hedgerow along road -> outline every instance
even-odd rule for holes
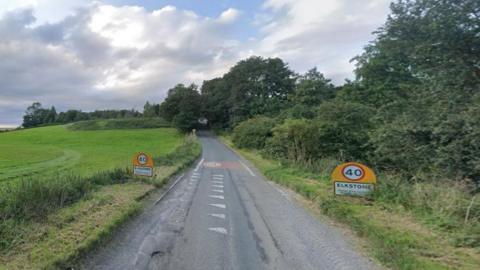
[[[316,269],[379,269],[376,264],[356,251],[340,230],[315,218],[298,203],[289,192],[265,180],[255,168],[209,133],[198,133],[203,149],[202,157],[192,168],[179,177],[168,193],[121,229],[110,242],[83,260],[82,267],[86,269],[206,269],[210,270],[221,269]]]

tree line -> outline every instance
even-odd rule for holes
[[[92,112],[84,112],[80,110],[71,109],[64,112],[57,113],[56,108],[53,106],[49,108],[44,108],[40,102],[35,102],[27,108],[23,117],[22,127],[27,128],[51,125],[59,124],[63,124],[87,120],[104,119],[132,118],[141,117],[159,117],[158,113],[155,113],[155,107],[159,108],[159,104],[151,104],[148,102],[145,104],[143,113],[133,109],[127,110],[128,109],[114,110],[96,110]]]
[[[221,77],[205,81],[199,89],[194,85],[187,86],[180,84],[170,90],[166,99],[160,106],[160,114],[183,130],[194,128],[199,117],[206,117],[213,128],[233,131],[234,142],[239,146],[260,149],[265,155],[305,165],[313,164],[325,158],[362,161],[381,169],[403,174],[409,179],[468,180],[480,184],[480,1],[472,0],[426,0],[408,1],[400,0],[391,4],[391,12],[384,25],[375,32],[376,38],[364,48],[364,52],[354,58],[356,62],[355,79],[337,88],[315,68],[303,74],[296,74],[285,62],[278,58],[251,57],[239,62]]]

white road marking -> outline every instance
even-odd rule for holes
[[[200,176],[200,173],[196,172],[194,172],[193,175],[198,176]]]
[[[179,181],[183,178],[184,174],[181,174],[176,180],[168,189],[169,190],[165,191],[155,203],[156,206],[171,190],[177,185]]]
[[[225,228],[221,227],[209,227],[211,228],[207,228],[211,231],[219,233],[226,235],[228,234],[227,230]]]
[[[253,176],[255,176],[255,175],[251,169],[245,164],[241,161],[239,159],[239,163]]]
[[[224,177],[224,175],[218,174],[214,174],[211,176],[216,177]]]
[[[195,172],[198,171],[198,170],[203,163],[204,161],[203,157],[200,162],[199,162],[194,170]]]
[[[201,177],[197,175],[193,175],[192,174],[191,178],[197,179]]]
[[[208,205],[212,206],[224,209],[226,208],[226,205],[224,204],[210,204]]]
[[[214,192],[223,193],[225,192],[222,190],[216,189],[211,190]]]
[[[224,214],[209,214],[209,216],[215,217],[223,219],[227,218],[226,217],[226,215]]]
[[[224,197],[223,195],[222,195],[209,195],[210,198],[222,199],[223,201]]]
[[[224,188],[224,186],[222,185],[218,185],[214,184],[211,186],[219,188]]]
[[[219,181],[211,180],[212,183],[223,184],[223,181]]]

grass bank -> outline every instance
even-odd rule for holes
[[[326,215],[341,223],[345,224],[364,240],[367,251],[385,265],[394,269],[478,269],[480,262],[480,252],[476,244],[478,222],[474,219],[468,221],[462,226],[454,227],[457,219],[448,221],[444,215],[418,207],[414,208],[407,208],[401,203],[380,196],[387,196],[389,192],[376,194],[377,198],[368,199],[333,196],[330,174],[336,164],[334,161],[326,161],[317,168],[324,173],[315,173],[293,166],[288,166],[277,161],[263,158],[260,153],[255,151],[235,148],[228,137],[223,137],[224,142],[248,159],[269,179],[295,191],[310,201],[312,205]],[[379,175],[380,189],[392,191],[388,185],[395,185],[397,180]],[[449,205],[456,203],[450,199],[461,198],[444,192],[448,196],[443,198],[445,212],[447,213]],[[473,243],[458,240],[463,236]],[[440,223],[451,226],[448,228],[442,227]],[[445,191],[448,187],[436,187]],[[461,204],[466,203],[470,200],[462,200]],[[443,200],[440,195],[436,200]],[[420,193],[421,188],[415,189]],[[430,204],[436,203],[431,199]],[[476,209],[476,206],[469,209]],[[424,192],[427,187],[423,187]]]
[[[131,216],[141,209],[144,203],[141,199],[156,188],[162,187],[173,174],[189,165],[199,156],[201,149],[195,138],[187,137],[171,151],[157,156],[156,160],[161,160],[166,155],[171,162],[156,162],[155,177],[151,178],[132,178],[130,169],[116,169],[87,177],[74,175],[42,178],[33,178],[7,182],[0,185],[0,268],[11,269],[64,269],[74,264],[77,259],[86,252],[108,238],[116,228]]]

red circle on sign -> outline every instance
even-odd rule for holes
[[[342,168],[341,172],[343,176],[347,179],[351,181],[359,181],[365,177],[365,172],[363,168],[362,167],[357,165],[353,163],[348,163],[350,164],[347,164]],[[360,178],[356,179],[352,179],[344,174],[344,170],[348,167],[350,166],[354,166],[358,168],[362,173],[362,176]]]

